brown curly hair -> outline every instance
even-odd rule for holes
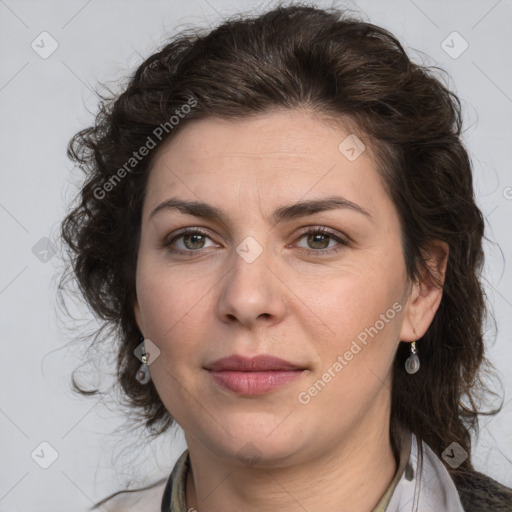
[[[133,378],[141,362],[133,355],[141,334],[134,319],[135,273],[145,188],[156,150],[191,121],[211,117],[236,119],[268,112],[276,108],[313,110],[326,118],[346,122],[373,149],[382,178],[400,215],[406,272],[413,281],[429,268],[423,256],[430,240],[444,240],[450,248],[441,303],[429,329],[420,340],[422,370],[413,376],[403,370],[410,345],[401,342],[395,359],[392,395],[391,430],[403,423],[439,455],[455,440],[471,454],[471,429],[477,429],[483,386],[482,369],[491,367],[484,355],[483,324],[486,312],[482,282],[484,219],[475,202],[470,158],[461,140],[461,102],[435,74],[436,68],[413,63],[397,39],[386,30],[335,9],[321,9],[302,4],[276,7],[260,16],[234,16],[211,31],[185,29],[138,67],[121,94],[102,98],[95,125],[77,133],[68,144],[68,155],[87,174],[76,204],[63,221],[61,234],[68,248],[70,268],[87,303],[104,323],[114,327],[118,339],[117,378],[125,397],[155,437],[174,423],[152,383],[142,386]],[[148,141],[162,125],[168,128],[155,147],[110,187],[105,186]],[[196,103],[171,130],[169,121],[192,97]],[[452,474],[473,470],[470,457],[456,469],[447,467]],[[91,394],[77,385],[73,377],[74,389]]]

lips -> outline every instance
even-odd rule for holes
[[[266,371],[286,371],[301,370],[305,369],[298,366],[292,363],[277,357],[266,355],[261,355],[250,358],[238,355],[233,355],[218,360],[206,367],[209,370],[218,372],[219,371],[263,372]]]
[[[247,396],[261,395],[271,392],[296,380],[306,373],[306,369],[277,357],[266,355],[260,355],[252,358],[248,358],[238,355],[233,355],[219,360],[206,367],[215,382],[223,388],[240,395]]]

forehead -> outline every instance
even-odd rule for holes
[[[336,192],[354,202],[371,206],[377,204],[384,191],[368,144],[363,146],[361,140],[347,129],[341,128],[312,113],[287,110],[240,119],[207,118],[193,121],[186,125],[170,140],[157,150],[148,182],[145,207],[146,213],[168,197],[179,195],[191,199],[226,204],[235,196],[248,207],[251,202],[274,202],[275,196],[290,203],[306,196],[319,197]]]
[[[354,135],[348,126],[337,125],[318,114],[296,110],[281,110],[239,119],[226,119],[214,117],[191,121],[170,140],[157,150],[156,164],[161,157],[172,149],[173,157],[197,163],[214,158],[242,158],[263,160],[284,158],[288,164],[293,164],[295,160],[328,161],[336,160],[350,146],[350,142],[339,147],[347,137],[353,140]],[[371,149],[367,144],[362,155],[372,159]]]

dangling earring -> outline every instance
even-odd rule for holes
[[[405,368],[408,374],[412,374],[416,373],[420,368],[420,362],[419,358],[417,354],[416,342],[411,342],[411,355],[407,359],[405,363]]]
[[[147,354],[145,350],[144,338],[145,337],[141,336],[141,343],[142,341],[141,350],[141,354],[140,359],[142,360],[142,364],[136,374],[136,379],[139,383],[143,384],[147,384],[151,378],[147,362],[148,358],[147,359]]]

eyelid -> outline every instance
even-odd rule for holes
[[[324,249],[310,249],[302,247],[297,248],[309,255],[317,255],[337,253],[340,245],[345,247],[351,245],[352,239],[347,235],[340,233],[332,228],[320,225],[311,225],[303,227],[299,233],[295,235],[295,242],[310,233],[326,235],[335,240],[338,245]],[[208,229],[196,226],[189,226],[180,229],[165,238],[162,244],[163,247],[168,249],[170,253],[189,255],[204,252],[204,248],[195,250],[179,249],[170,249],[169,246],[182,236],[197,234],[205,236],[215,243]]]
[[[189,235],[197,234],[202,235],[208,238],[213,241],[213,237],[211,236],[209,231],[206,228],[191,226],[189,227],[185,227],[178,230],[165,237],[162,244],[163,247],[167,247],[171,244],[176,240],[184,236]],[[199,250],[194,251],[192,250],[177,250],[177,252],[181,251],[191,253],[195,252],[199,252]]]
[[[332,228],[326,226],[318,225],[310,225],[304,227],[297,236],[301,236],[310,232],[317,232],[328,235],[331,235],[332,237],[340,239],[347,243],[351,242],[353,240],[349,236]]]
[[[351,245],[351,238],[341,234],[334,229],[323,226],[308,226],[296,236],[300,240],[305,235],[311,233],[318,234],[318,233],[328,237],[337,242],[337,245],[323,249],[310,249],[303,247],[298,247],[301,251],[307,253],[305,254],[316,256],[337,254],[341,246],[343,248]]]

